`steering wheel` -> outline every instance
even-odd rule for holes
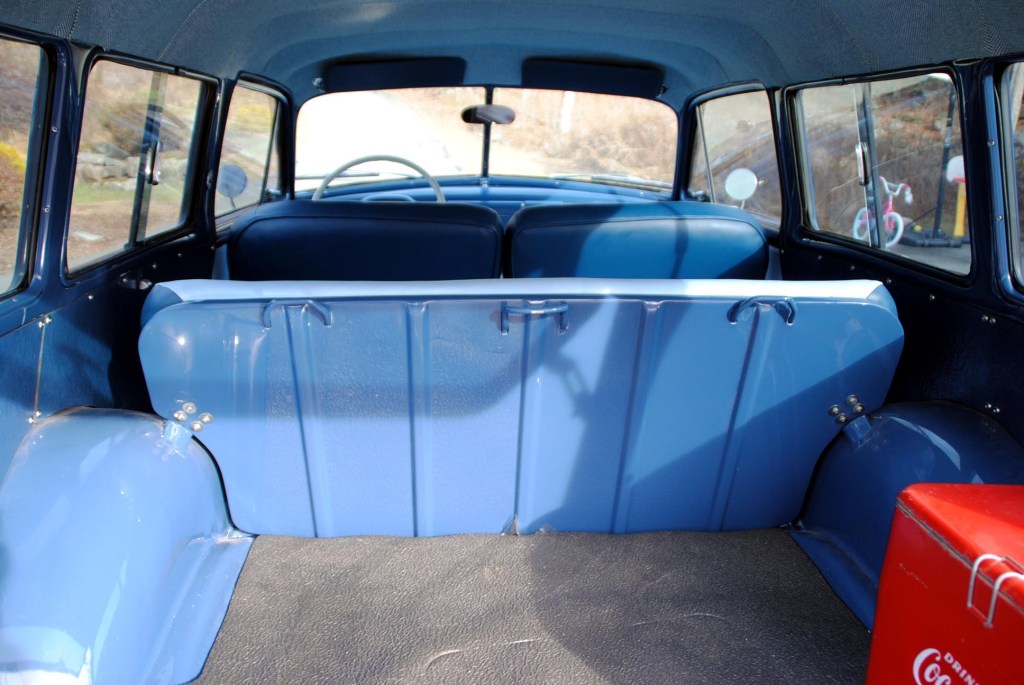
[[[321,199],[331,182],[345,171],[355,166],[372,161],[385,161],[400,164],[414,170],[428,183],[435,193],[437,202],[442,203],[446,201],[441,188],[436,179],[420,166],[411,161],[398,156],[386,155],[369,155],[352,160],[342,165],[324,177],[321,183],[312,196],[313,202]]]

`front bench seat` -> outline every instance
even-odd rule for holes
[[[262,205],[238,221],[229,235],[227,255],[229,278],[233,280],[375,280],[404,281],[496,278],[501,272],[502,224],[497,214],[487,207],[452,203],[350,202],[291,200]]]
[[[511,218],[506,233],[504,274],[509,277],[685,278],[694,279],[714,278],[765,279],[769,263],[768,247],[761,227],[753,217],[737,208],[691,201],[633,204],[571,204],[532,206],[521,209]]]

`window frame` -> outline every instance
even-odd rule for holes
[[[40,230],[40,204],[43,191],[50,140],[49,129],[54,110],[54,95],[58,71],[56,47],[45,38],[0,29],[0,39],[37,47],[40,52],[39,70],[36,76],[36,86],[33,99],[33,115],[30,127],[26,159],[26,168],[21,189],[22,210],[18,221],[18,240],[14,255],[15,264],[11,282],[8,288],[0,293],[0,303],[12,302],[19,295],[28,290],[37,267],[36,260]]]
[[[206,151],[211,124],[213,106],[219,97],[219,81],[214,77],[187,69],[119,53],[96,49],[89,54],[82,67],[80,93],[75,122],[74,161],[71,171],[72,184],[68,197],[68,217],[64,228],[61,246],[61,273],[65,285],[73,284],[88,274],[102,269],[112,263],[129,258],[151,247],[174,241],[191,234],[197,225],[200,200],[196,188],[208,165]],[[124,247],[118,251],[101,256],[75,269],[70,268],[68,262],[68,248],[74,199],[74,182],[77,172],[86,103],[89,93],[89,85],[94,67],[103,60],[142,70],[195,80],[199,83],[199,92],[183,184],[182,217],[180,225],[161,231],[155,235],[139,237],[139,226],[130,224]]]
[[[790,85],[782,89],[793,137],[793,154],[796,164],[796,185],[800,201],[800,219],[795,229],[797,241],[825,243],[895,263],[943,280],[966,286],[975,280],[978,272],[979,255],[975,248],[976,242],[973,238],[959,249],[970,249],[970,262],[967,272],[961,273],[949,270],[859,241],[845,238],[832,232],[815,227],[817,223],[813,176],[810,167],[806,123],[803,107],[798,101],[801,91],[822,87],[851,86],[867,83],[876,83],[936,74],[942,74],[948,77],[956,95],[957,117],[961,138],[961,149],[965,162],[965,173],[969,176],[970,147],[966,140],[968,130],[965,118],[966,107],[963,84],[959,72],[949,65],[929,65],[915,68],[836,78]],[[883,202],[880,197],[868,197],[876,206]],[[970,217],[970,199],[966,210]],[[973,185],[968,178],[967,187]],[[981,185],[975,180],[975,187]]]
[[[1013,101],[1009,96],[1009,81],[1013,67],[1018,65],[1024,70],[1024,55],[1015,55],[997,64],[994,69],[995,73],[990,72],[996,108],[996,130],[1001,152],[1000,173],[1003,186],[1003,214],[1006,218],[1002,231],[996,231],[993,236],[997,251],[996,264],[998,280],[1002,283],[1004,291],[1019,304],[1024,297],[1024,246],[1020,245],[1024,237],[1024,220],[1020,217],[1024,195],[1018,192],[1018,178],[1016,170],[1016,148],[1014,138],[1016,122],[1012,120]]]
[[[231,86],[229,95],[224,100],[220,129],[218,133],[216,155],[212,170],[212,180],[210,196],[210,214],[213,218],[216,226],[216,232],[221,233],[229,226],[239,212],[292,196],[293,189],[290,175],[286,177],[285,148],[284,142],[286,130],[290,130],[286,125],[287,116],[290,111],[290,98],[280,86],[254,75],[241,73]],[[263,168],[264,173],[258,202],[232,209],[222,214],[216,214],[216,197],[229,115],[235,92],[239,88],[243,88],[269,96],[276,101],[277,107],[271,132],[271,138]],[[268,200],[266,196],[271,162],[276,151],[277,156],[279,180],[278,197]]]
[[[705,136],[701,135],[702,128],[700,107],[708,102],[731,96],[757,92],[764,93],[773,134],[777,178],[779,182],[780,217],[771,217],[748,211],[760,222],[767,233],[777,235],[782,229],[790,212],[790,204],[786,190],[787,177],[783,168],[784,164],[781,143],[780,125],[776,108],[776,91],[770,89],[760,82],[746,82],[704,92],[692,98],[685,106],[689,123],[687,127],[687,146],[680,145],[681,164],[685,167],[685,174],[678,174],[679,197],[703,202],[698,195],[690,194],[689,189],[694,171],[693,158],[699,146],[704,150],[707,182],[711,188],[711,176],[713,172],[708,155]],[[716,203],[710,195],[706,202]]]

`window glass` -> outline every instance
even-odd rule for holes
[[[956,273],[968,274],[971,262],[970,237],[966,208],[968,194],[964,174],[959,108],[955,87],[949,75],[938,73],[890,80],[803,89],[797,96],[798,111],[803,122],[803,161],[807,194],[811,198],[810,221],[814,229]]]
[[[1024,64],[1014,64],[1006,73],[1003,85],[1004,95],[1003,99],[1008,109],[1008,116],[1012,126],[1012,131],[1009,140],[1004,141],[1007,147],[1012,146],[1014,176],[1010,181],[1010,186],[1015,190],[1017,211],[1013,213],[1011,222],[1012,232],[1010,244],[1015,275],[1018,283],[1024,284],[1024,230],[1021,219],[1024,207],[1024,110]]]
[[[109,61],[98,61],[93,68],[88,79],[67,244],[67,267],[73,271],[125,250],[146,239],[180,227],[186,218],[188,168],[202,86],[200,81]]]
[[[781,217],[781,190],[770,106],[766,91],[755,91],[719,97],[702,103],[697,107],[697,128],[688,189],[690,195],[701,196],[713,202],[737,206],[757,215],[768,224],[779,225]]]
[[[662,103],[638,98],[559,91],[494,88],[491,104],[512,108],[515,119],[509,123],[484,125],[463,122],[463,110],[487,102],[484,88],[425,88],[325,94],[309,101],[301,108],[298,118],[296,164],[296,190],[315,189],[326,175],[348,161],[370,155],[400,156],[422,167],[435,177],[482,175],[486,140],[488,175],[551,178],[629,187],[669,194],[674,178],[678,129],[676,113]],[[396,164],[375,161],[346,172],[331,185],[362,184],[416,177],[416,172]]]
[[[0,81],[3,85],[3,96],[0,100],[0,293],[6,293],[20,287],[26,274],[31,225],[30,217],[24,217],[26,182],[33,118],[42,114],[34,112],[37,87],[47,75],[40,73],[42,52],[39,46],[0,39]]]
[[[215,215],[219,216],[229,212],[261,202],[264,198],[265,190],[278,191],[280,175],[276,165],[276,154],[272,161],[274,135],[276,129],[279,101],[271,95],[239,85],[234,89],[229,107],[221,155],[215,204]]]
[[[484,102],[485,92],[482,88],[457,87],[453,88],[425,88],[332,93],[316,97],[302,106],[297,119],[295,190],[307,190],[317,188],[324,176],[346,163],[369,155],[386,155],[404,158],[422,167],[433,176],[479,175],[481,166],[482,144],[482,126],[462,122],[461,113],[464,108]],[[336,178],[332,185],[363,183],[419,176],[416,172],[400,164],[378,162],[357,167]]]
[[[490,173],[497,175],[559,177],[620,185],[630,185],[665,192],[671,191],[674,178],[678,126],[675,112],[662,103],[641,98],[563,91],[499,88],[494,91],[493,103],[511,107],[517,114],[512,124],[491,127]]]

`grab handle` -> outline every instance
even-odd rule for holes
[[[789,326],[794,323],[796,315],[796,303],[789,297],[768,297],[756,296],[736,303],[728,311],[728,319],[731,324],[737,324],[740,320],[749,318],[753,310],[758,306],[771,307]]]
[[[569,306],[565,301],[553,304],[539,303],[522,306],[502,303],[501,316],[501,332],[504,336],[509,330],[509,315],[534,316],[543,316],[558,315],[558,334],[563,334],[568,330],[567,317]]]
[[[312,314],[316,318],[326,327],[332,326],[332,314],[329,308],[321,303],[311,299],[301,300],[275,299],[266,304],[261,311],[260,319],[261,325],[265,328],[271,328],[271,320],[270,316],[273,310],[277,308],[285,309],[292,307],[298,307],[302,309],[308,309]]]

